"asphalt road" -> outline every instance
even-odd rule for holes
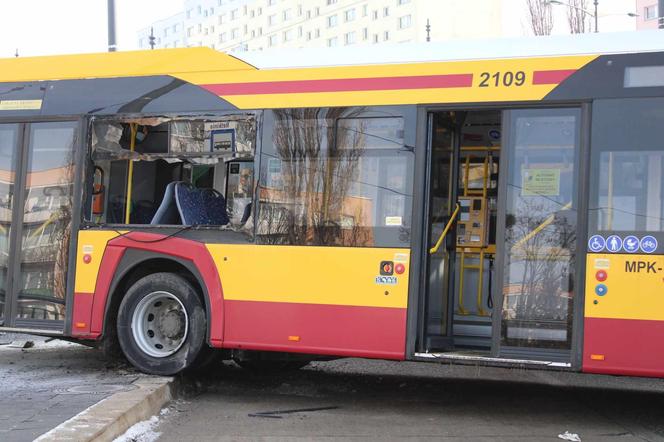
[[[313,365],[300,371],[274,375],[258,375],[227,364],[216,368],[211,374],[187,377],[182,380],[191,387],[190,397],[176,402],[155,429],[162,441],[337,439],[362,440],[468,440],[489,441],[538,440],[561,441],[558,435],[567,431],[578,435],[582,441],[651,441],[664,440],[664,380],[589,375],[469,366],[452,366],[435,363],[403,363],[346,359]]]

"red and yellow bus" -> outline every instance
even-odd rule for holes
[[[664,376],[664,95],[664,42],[659,31],[482,42],[228,54],[197,48],[0,60],[0,328],[70,339],[112,350],[118,346],[133,365],[147,373],[174,374],[220,355],[243,364],[273,367],[296,366],[317,358],[356,357],[533,367],[625,375]]]

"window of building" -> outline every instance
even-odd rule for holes
[[[326,3],[328,6],[331,5],[335,4],[339,1],[337,0],[326,0]]]
[[[239,36],[239,29],[237,28],[233,28],[231,31],[231,39],[237,39]]]
[[[407,247],[410,241],[413,171],[413,151],[404,147],[404,120],[400,117],[366,118],[358,108],[342,109],[288,109],[271,111],[266,122],[266,136],[271,138],[264,140],[258,193],[260,208],[258,212],[257,235],[260,243],[298,245],[376,247]]]
[[[197,7],[197,14],[200,15],[202,14],[202,7],[203,6],[199,5]]]
[[[314,10],[315,14],[315,16],[319,16],[320,14],[320,7],[316,7]]]
[[[349,32],[344,35],[344,41],[346,45],[348,45],[356,43],[356,34],[353,30],[353,32]]]
[[[276,4],[276,0],[268,0],[267,3],[268,6],[272,6]]]
[[[249,6],[245,5],[243,7],[243,15],[246,16],[247,16],[248,12],[248,7]]]
[[[411,26],[411,21],[412,23],[411,16],[412,15],[407,15],[399,18],[399,29],[405,29]]]
[[[193,12],[193,11],[194,10],[190,9],[186,11],[186,18],[189,19],[190,19]]]
[[[300,39],[303,35],[303,28],[302,26],[298,26],[298,36]]]
[[[199,34],[202,33],[202,25],[200,22],[197,26],[197,30]]]
[[[250,12],[250,18],[254,18],[255,16],[255,10],[252,9]]]
[[[367,40],[368,38],[368,28],[364,27],[362,31],[362,36],[363,40]]]
[[[647,20],[653,20],[658,18],[658,8],[656,4],[648,6],[647,5],[644,9],[644,19]]]
[[[327,17],[327,27],[333,27],[337,26],[338,18],[336,14]]]
[[[187,30],[187,36],[190,37],[192,36],[194,32],[194,28],[193,27],[189,27]]]
[[[337,37],[327,38],[327,46],[329,47],[333,47],[338,45],[338,39]]]
[[[362,6],[362,16],[365,17],[368,15],[368,5],[366,4]]]
[[[373,34],[373,43],[378,43],[379,41],[379,35],[377,34]]]
[[[315,31],[314,36],[315,34],[315,38],[319,38],[321,34],[320,31],[321,30],[317,28]]]
[[[283,41],[286,42],[291,41],[293,38],[293,30],[291,29],[289,29],[283,32]]]
[[[389,16],[389,7],[384,7],[383,10],[383,17],[385,17]]]
[[[311,10],[307,10],[305,15],[306,17],[306,19],[310,19],[311,17]]]
[[[168,30],[168,28],[164,28],[163,31],[164,38],[165,37],[169,36],[168,35],[169,28]]]
[[[222,43],[226,42],[227,40],[227,34],[226,32],[222,32],[219,36],[219,42]]]
[[[258,16],[262,15],[262,7],[259,7],[257,10],[257,14]]]
[[[302,16],[303,14],[303,6],[300,4],[298,4],[297,9],[297,14],[298,16]]]
[[[373,20],[377,20],[379,16],[379,14],[378,10],[374,10],[373,12],[372,10],[372,18]]]
[[[204,17],[208,17],[208,11],[207,9],[203,11],[203,13]]]
[[[309,30],[306,34],[306,40],[309,41],[312,39],[312,32],[310,31]]]
[[[237,18],[238,14],[238,9],[232,9],[230,13],[230,18],[231,20],[235,20]]]
[[[271,26],[275,25],[276,24],[276,20],[277,18],[276,14],[272,14],[268,16],[268,25]]]
[[[347,23],[348,22],[355,20],[356,14],[354,7],[353,9],[346,10],[344,13],[344,19]]]
[[[226,20],[226,14],[221,14],[220,16],[219,14],[218,23],[220,24],[224,24]]]
[[[262,28],[263,27],[259,27],[257,31],[258,36],[262,36],[263,35]]]
[[[275,34],[268,36],[268,46],[272,47],[277,45],[278,40],[276,34]]]
[[[384,31],[383,35],[383,39],[384,41],[388,41],[389,39],[389,31]]]
[[[397,5],[403,5],[411,2],[409,1],[411,0],[397,0]]]
[[[283,20],[286,21],[292,19],[292,9],[288,8],[289,9],[284,9],[282,13]]]

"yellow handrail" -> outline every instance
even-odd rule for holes
[[[456,203],[456,207],[453,213],[435,245],[435,246],[430,249],[429,253],[434,254],[437,252],[446,236],[454,221],[460,209],[460,205]]]
[[[521,246],[536,235],[545,228],[553,222],[555,218],[555,214],[552,214],[544,221],[538,226],[530,232],[523,237],[513,245],[511,251]],[[566,210],[572,208],[572,202],[569,202],[562,207],[562,210]]]

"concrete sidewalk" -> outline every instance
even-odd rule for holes
[[[79,345],[57,340],[48,342],[45,338],[0,333],[0,357],[0,441],[31,441],[76,416],[78,417],[60,428],[57,434],[51,434],[48,440],[89,440],[88,434],[107,439],[123,433],[131,425],[157,412],[170,397],[170,379],[143,375],[124,362],[107,360],[99,351]],[[27,339],[34,342],[34,347],[25,349],[9,347],[8,341],[23,341]],[[72,432],[72,427],[82,423],[88,427],[85,432],[82,426]]]

